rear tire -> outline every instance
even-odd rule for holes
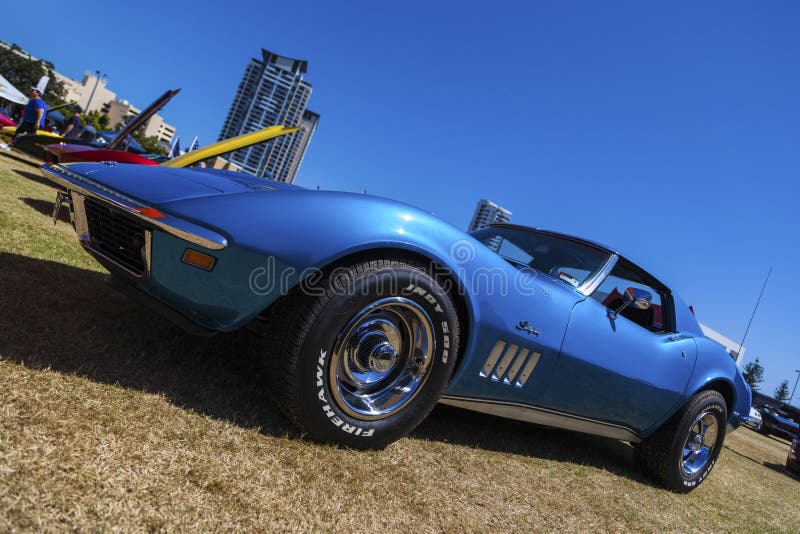
[[[364,262],[337,269],[312,287],[294,290],[271,308],[266,317],[270,358],[270,392],[277,403],[298,428],[311,439],[359,449],[382,448],[410,432],[431,412],[452,375],[459,344],[459,324],[455,307],[447,293],[427,271],[423,264],[403,259],[383,259]]]
[[[639,445],[637,457],[641,468],[645,475],[675,492],[687,493],[695,489],[706,477],[713,467],[720,452],[725,435],[727,420],[727,410],[725,400],[719,392],[710,390],[697,393],[669,420],[651,436],[646,439]]]

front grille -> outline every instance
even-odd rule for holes
[[[87,222],[93,248],[100,252],[135,274],[142,275],[145,270],[145,264],[143,250],[145,243],[145,227],[135,219],[91,199],[86,199],[85,204]]]

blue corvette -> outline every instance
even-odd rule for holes
[[[611,248],[571,236],[513,225],[491,226],[467,235],[424,211],[394,201],[358,194],[314,191],[225,171],[136,166],[109,162],[43,166],[43,174],[62,188],[55,209],[68,205],[81,245],[110,271],[112,285],[194,333],[207,334],[249,326],[264,334],[271,369],[270,391],[290,419],[312,439],[358,448],[381,448],[413,430],[439,402],[496,415],[628,441],[634,445],[643,472],[674,491],[689,492],[706,477],[718,457],[727,428],[737,426],[750,407],[751,393],[734,362],[720,346],[704,337],[690,308],[671,288]]]

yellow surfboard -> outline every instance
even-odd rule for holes
[[[278,137],[292,133],[300,129],[302,127],[289,127],[282,125],[274,125],[258,131],[242,135],[218,142],[208,146],[187,153],[162,163],[161,166],[177,168],[181,167],[185,167],[206,159]]]

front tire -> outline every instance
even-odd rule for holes
[[[639,446],[638,455],[640,466],[645,474],[672,491],[680,493],[687,493],[695,489],[706,477],[713,467],[720,452],[725,435],[727,420],[727,409],[725,401],[721,394],[716,391],[710,390],[697,393],[666,423],[651,436],[643,441]]]
[[[359,449],[381,448],[407,434],[430,413],[453,372],[459,343],[459,324],[455,307],[448,294],[419,262],[399,259],[369,261],[337,269],[311,288],[296,289],[270,310],[268,317],[272,353],[271,392],[278,404],[299,429],[311,439]]]

